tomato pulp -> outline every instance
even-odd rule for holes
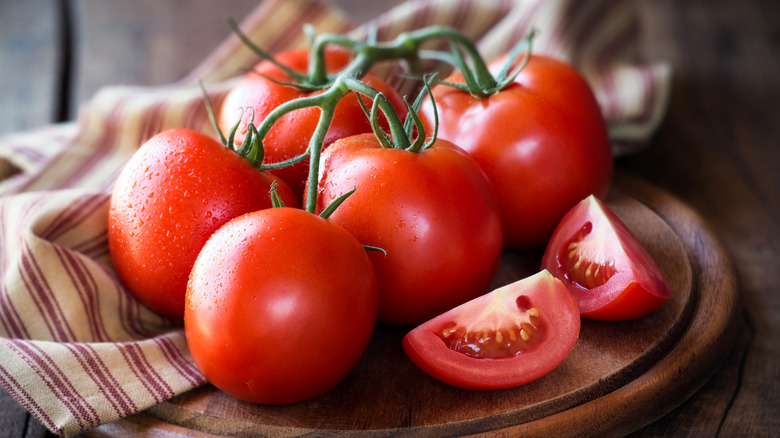
[[[546,375],[560,365],[575,346],[580,331],[580,318],[576,303],[565,286],[545,270],[530,277],[502,287],[433,318],[409,332],[403,339],[403,348],[414,363],[431,376],[448,384],[462,388],[484,390],[509,388],[525,384]]]
[[[595,196],[588,196],[568,212],[554,232],[543,258],[542,266],[564,282],[575,298],[584,317],[603,320],[626,320],[641,317],[655,310],[671,296],[671,290],[659,267],[626,225]]]

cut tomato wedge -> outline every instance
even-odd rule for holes
[[[564,284],[545,270],[530,277],[502,287],[450,310],[418,326],[403,338],[403,347],[410,359],[421,369],[438,380],[457,387],[480,390],[501,389],[519,386],[535,380],[549,373],[561,364],[575,346],[580,331],[580,317],[576,303]]]
[[[551,238],[543,258],[542,267],[550,272],[567,286],[576,300],[583,317],[601,320],[630,320],[649,314],[671,297],[671,289],[656,263],[628,227],[596,197],[591,195],[572,208],[562,219]]]

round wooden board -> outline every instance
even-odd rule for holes
[[[145,432],[163,436],[181,435],[283,436],[318,435],[384,436],[392,435],[443,436],[521,434],[525,436],[554,436],[623,435],[652,422],[678,406],[704,384],[728,353],[738,334],[740,307],[733,268],[726,252],[702,220],[692,210],[665,192],[630,176],[618,174],[606,203],[629,226],[660,266],[672,288],[675,296],[652,314],[633,321],[616,323],[584,320],[577,345],[561,366],[541,379],[518,388],[498,391],[465,391],[441,383],[418,370],[404,354],[400,342],[407,329],[378,326],[368,350],[352,374],[334,390],[312,400],[285,406],[264,406],[242,402],[210,386],[198,388],[127,419],[99,427],[93,435],[133,435]],[[518,280],[538,271],[541,253],[505,252],[494,286]]]

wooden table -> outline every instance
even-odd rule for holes
[[[780,3],[774,0],[688,0],[640,0],[645,35],[644,46],[650,59],[669,60],[674,66],[674,84],[667,118],[646,151],[616,160],[618,169],[639,177],[673,195],[701,214],[724,245],[734,262],[745,315],[736,345],[711,380],[689,400],[658,421],[637,432],[636,436],[773,436],[780,431],[780,319],[780,108]],[[229,34],[223,16],[243,17],[256,4],[255,0],[233,0],[221,2],[174,0],[142,0],[108,3],[97,0],[27,0],[0,2],[0,133],[15,132],[75,118],[78,106],[102,86],[120,83],[155,85],[169,83],[183,76]],[[42,437],[51,434],[0,388],[0,432],[5,436]],[[369,19],[395,2],[338,1],[359,20]]]

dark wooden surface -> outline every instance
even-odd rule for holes
[[[333,431],[347,437],[443,437],[460,435],[487,438],[507,436],[548,437],[617,436],[635,431],[662,417],[697,391],[714,374],[713,364],[722,364],[735,343],[742,314],[733,268],[722,246],[696,213],[664,191],[634,177],[620,173],[615,181],[606,203],[625,223],[657,262],[673,290],[672,298],[649,316],[620,323],[583,319],[577,343],[565,361],[554,371],[536,382],[503,391],[464,391],[436,381],[418,370],[399,347],[406,330],[379,325],[367,350],[353,372],[336,389],[314,399],[289,405],[269,406],[245,403],[208,385],[159,404],[138,415],[94,429],[87,436],[129,438],[139,434],[166,435],[182,428],[224,436],[261,437],[298,437]],[[493,287],[501,286],[538,272],[540,253],[505,252]]]
[[[780,108],[780,3],[775,0],[640,0],[645,35],[644,46],[649,59],[670,60],[675,70],[669,113],[647,151],[617,160],[617,167],[669,192],[699,213],[723,243],[735,264],[745,321],[735,346],[725,363],[699,392],[663,418],[637,432],[636,436],[776,436],[780,428],[780,319]],[[241,17],[257,3],[253,0],[208,1],[146,0],[104,2],[99,0],[0,0],[0,133],[20,131],[76,118],[78,106],[102,86],[120,83],[156,85],[180,79],[230,33],[223,21],[225,15]],[[37,437],[49,433],[4,391],[0,390],[0,436]],[[337,0],[359,19],[370,18],[394,2]]]

